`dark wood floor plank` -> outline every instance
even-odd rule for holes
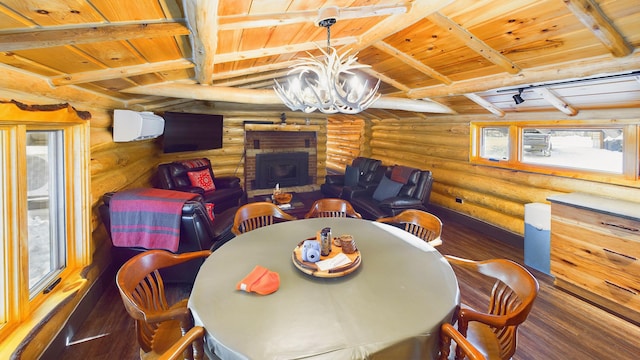
[[[601,360],[606,359],[627,360],[638,359],[640,352],[640,328],[589,303],[554,287],[552,277],[532,269],[540,284],[540,292],[528,320],[520,327],[518,348],[513,360],[547,360],[562,359]],[[84,359],[137,359],[138,355],[133,322],[125,311],[115,286],[112,286],[103,296],[85,323],[76,335],[75,340],[107,333],[109,335],[67,348],[61,358],[69,360]],[[523,264],[523,250],[502,243],[450,219],[443,219],[443,245],[437,249],[442,253],[478,260],[493,258],[507,258]],[[486,309],[488,295],[493,282],[461,269],[456,269],[463,303],[479,310]],[[174,299],[184,296],[189,289],[172,287],[169,293]]]

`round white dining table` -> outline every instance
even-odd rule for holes
[[[197,325],[205,326],[207,353],[214,353],[223,360],[232,359],[431,359],[437,356],[440,324],[451,320],[459,301],[458,283],[452,268],[441,254],[422,240],[394,226],[360,219],[342,218],[317,218],[284,222],[260,228],[240,235],[225,244],[210,255],[199,269],[188,303]],[[301,241],[314,236],[324,227],[330,227],[333,235],[351,234],[361,255],[361,265],[354,271],[341,277],[321,278],[304,273],[293,264],[292,252]],[[257,264],[279,273],[280,285],[276,292],[265,295],[236,290],[236,286]]]

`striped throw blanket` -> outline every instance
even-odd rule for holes
[[[148,249],[165,249],[173,252],[177,251],[179,243],[182,208],[185,202],[197,196],[192,193],[150,188],[143,188],[122,191],[115,193],[111,199],[109,208],[110,212],[112,243],[117,247],[140,247]]]

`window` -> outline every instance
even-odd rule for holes
[[[43,111],[22,111],[12,104],[0,104],[0,164],[3,170],[0,174],[0,232],[2,236],[0,270],[0,341],[26,329],[31,329],[41,323],[47,315],[69,295],[69,290],[79,283],[81,269],[89,263],[89,247],[90,241],[89,214],[88,127],[88,122],[74,115],[66,106],[59,110]]]
[[[48,283],[55,282],[57,274],[66,267],[66,245],[63,239],[66,227],[64,213],[64,187],[59,185],[64,183],[64,160],[61,147],[64,143],[61,130],[57,130],[51,131],[27,131],[26,153],[27,177],[27,202],[28,206],[27,231],[30,299],[46,287]]]
[[[589,124],[564,122],[560,124],[521,122],[523,123],[472,123],[471,162],[495,166],[549,174],[624,184],[629,180],[637,180],[639,164],[638,155],[638,123],[622,124]]]

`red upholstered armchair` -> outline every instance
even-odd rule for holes
[[[244,194],[239,178],[234,176],[225,176],[215,177],[211,165],[210,160],[206,158],[178,161],[159,165],[154,184],[155,187],[163,189],[179,191],[192,192],[200,194],[205,202],[215,204],[214,211],[217,215],[225,210],[238,206]]]

